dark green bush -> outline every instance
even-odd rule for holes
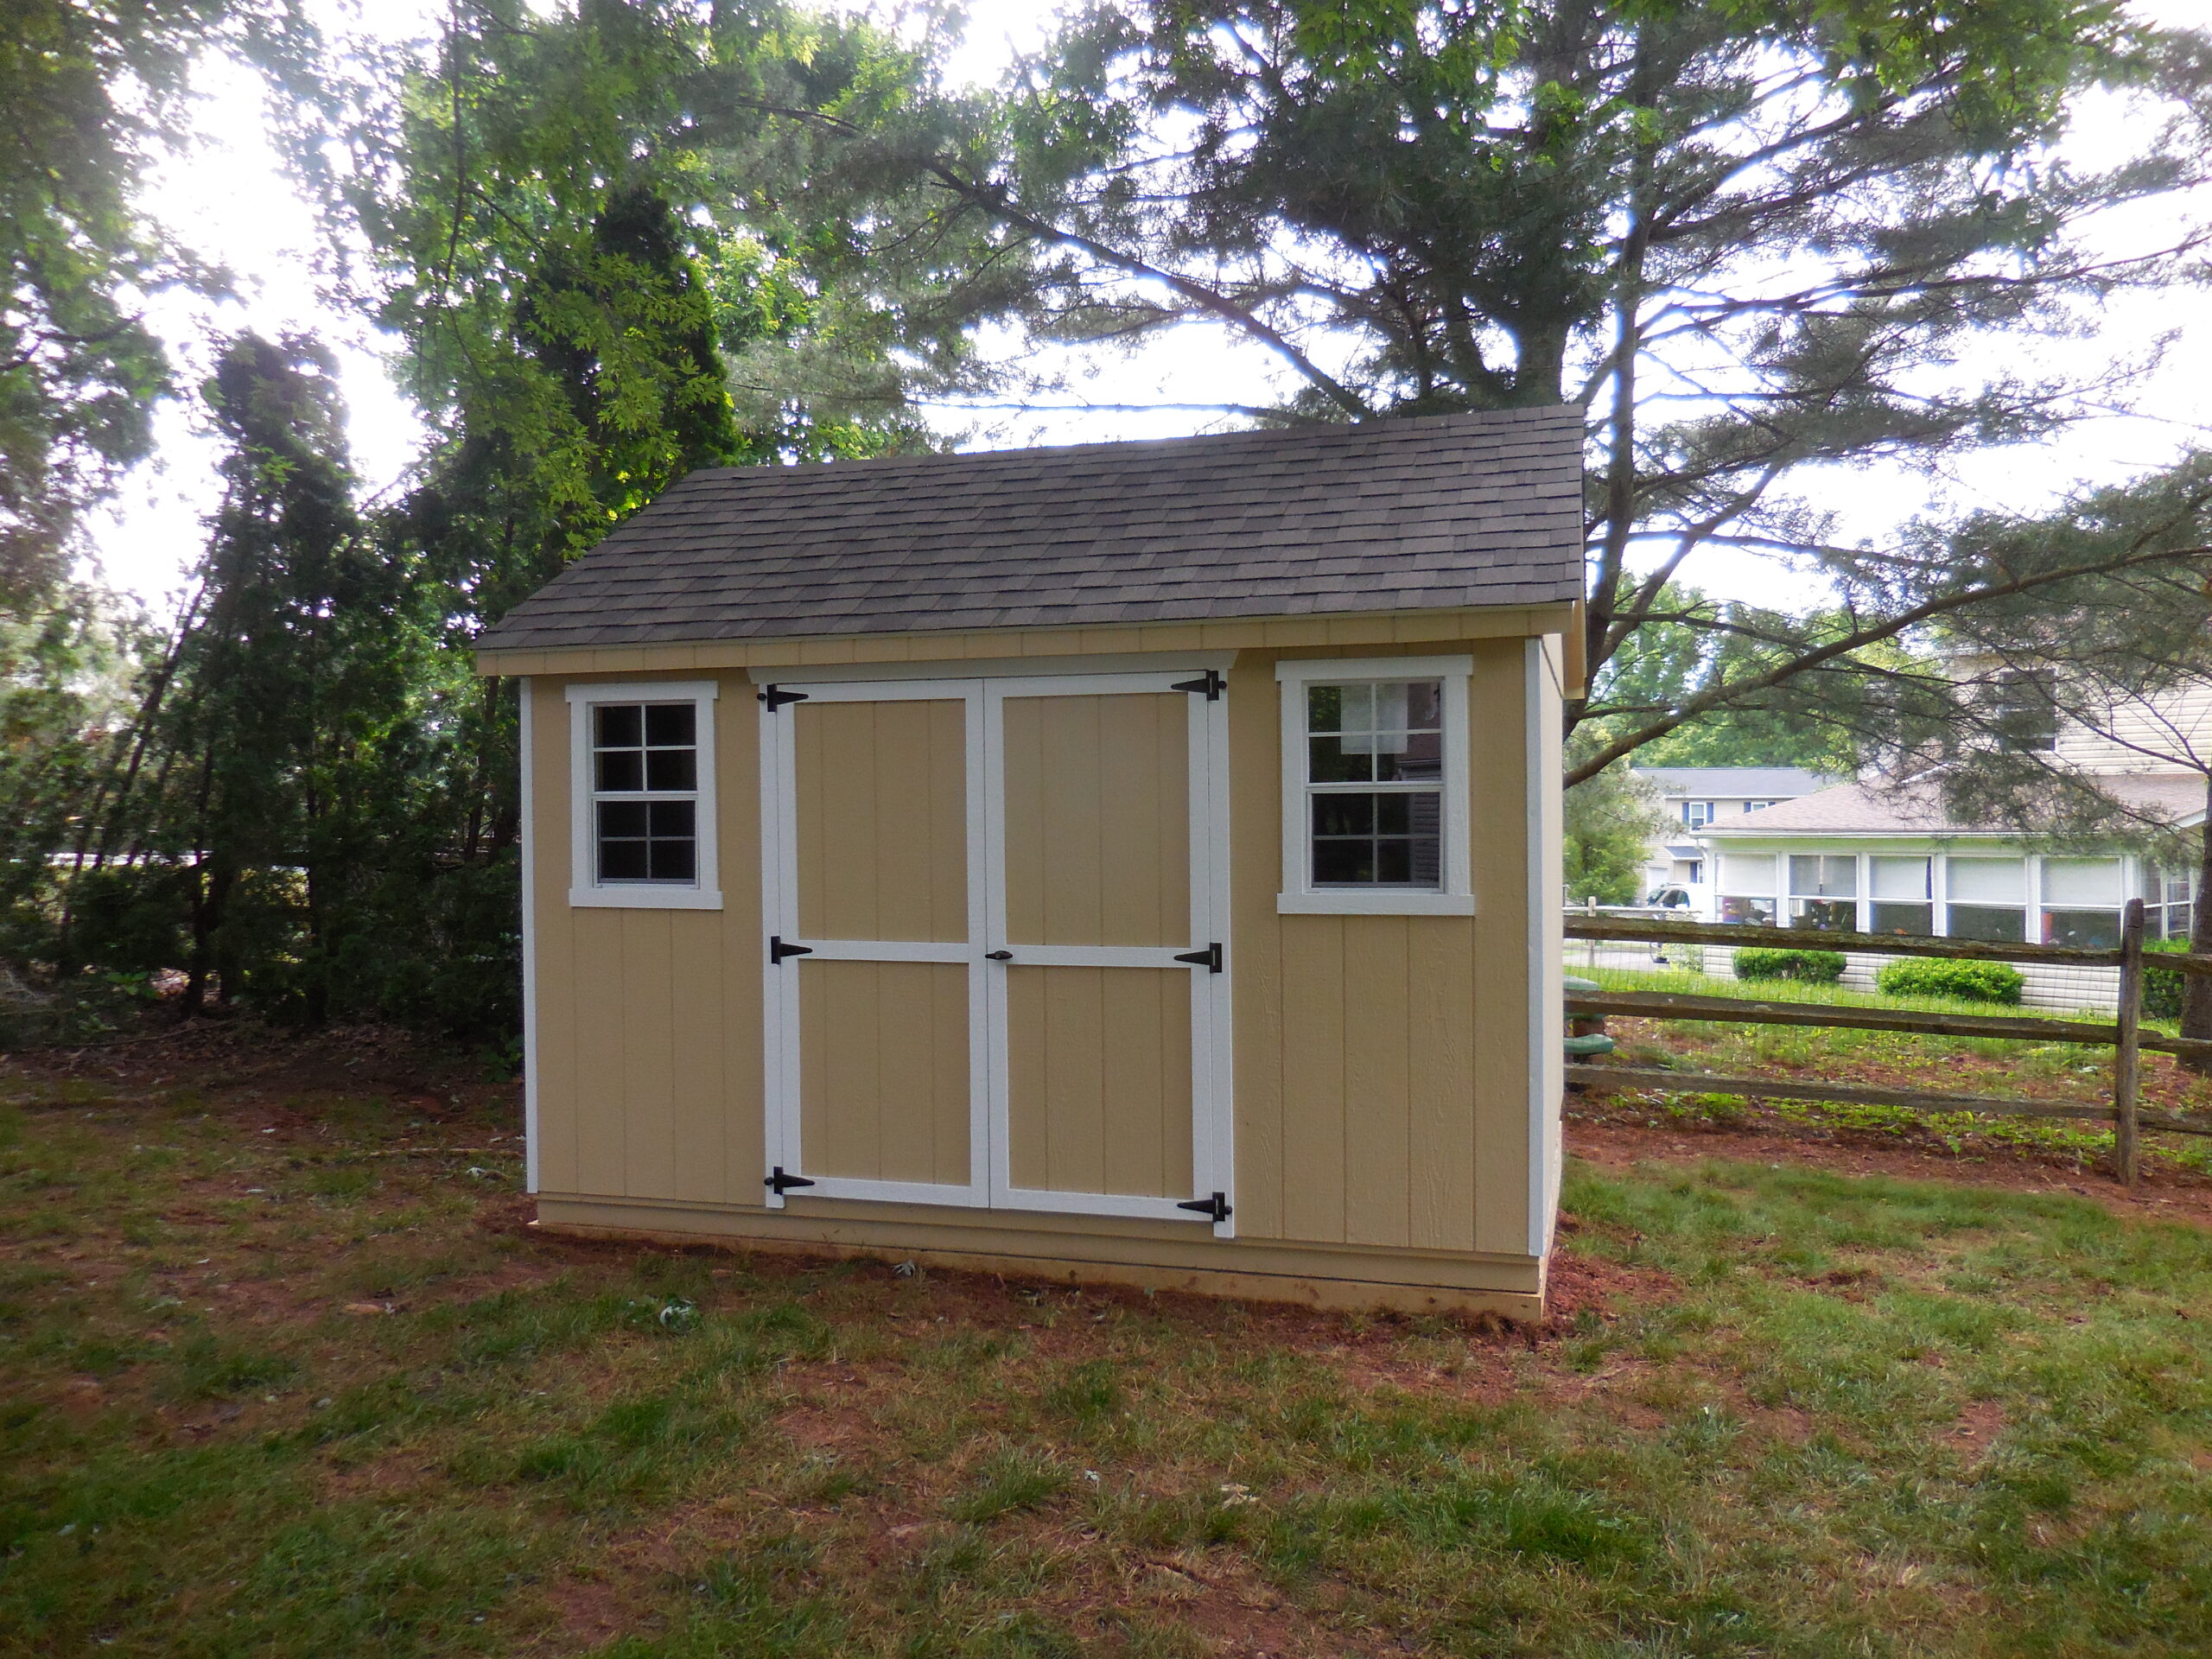
[[[2183,976],[2174,969],[2162,969],[2146,964],[2142,1012],[2152,1018],[2179,1018],[2183,1001]],[[2175,939],[2146,942],[2146,952],[2180,952],[2187,950],[2187,941]]]
[[[1734,952],[1733,972],[1739,980],[1789,980],[1832,984],[1840,979],[1847,964],[1843,953],[1812,950],[1739,947]]]
[[[1885,994],[1904,996],[1945,996],[1965,1001],[2007,1004],[2020,1003],[2025,979],[2018,969],[2004,963],[1909,958],[1891,962],[1878,971],[1877,985]]]

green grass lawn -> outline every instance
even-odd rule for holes
[[[0,1653],[31,1655],[2183,1655],[2212,1649],[2212,1237],[2192,1225],[2120,1218],[2087,1200],[1735,1163],[1569,1173],[1566,1281],[1588,1287],[1581,1308],[1541,1340],[1433,1320],[1362,1319],[844,1265],[562,1246],[520,1229],[510,1159],[369,1155],[434,1140],[483,1147],[498,1126],[460,1120],[410,1128],[382,1102],[270,1103],[62,1087],[16,1073],[0,1137]]]

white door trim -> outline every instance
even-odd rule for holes
[[[1179,693],[1189,703],[1191,944],[1186,947],[1021,946],[1018,961],[1037,966],[1183,967],[1192,976],[1193,1199],[1221,1192],[1233,1214],[1211,1224],[1217,1236],[1234,1236],[1231,960],[1218,972],[1174,962],[1176,955],[1229,941],[1228,728],[1225,695],[1208,698],[1178,685],[1215,664],[1187,657],[1177,671],[1035,674],[955,679],[798,679],[805,702],[961,700],[966,708],[969,938],[962,943],[811,939],[798,933],[795,758],[790,703],[760,711],[764,957],[773,938],[823,960],[967,963],[969,970],[970,1181],[963,1186],[807,1175],[801,1133],[799,995],[796,960],[764,969],[766,1176],[779,1169],[812,1181],[804,1195],[1202,1222],[1207,1215],[1182,1208],[1182,1198],[1023,1190],[1012,1185],[1007,1130],[1010,1095],[1006,966],[986,953],[1006,949],[1003,702],[1007,696]],[[781,1209],[785,1197],[771,1186],[766,1203]]]
[[[958,701],[963,705],[967,838],[967,938],[963,943],[806,938],[798,932],[796,746],[791,738],[795,702],[772,709],[763,695],[760,708],[763,869],[764,1045],[767,1129],[764,1177],[772,1183],[778,1169],[810,1183],[802,1190],[811,1196],[980,1207],[988,1203],[980,1151],[990,1126],[983,1094],[988,1086],[990,1035],[985,1002],[983,874],[978,826],[983,813],[983,779],[975,759],[982,751],[982,683],[961,679],[809,683],[804,702]],[[924,1183],[807,1174],[803,1139],[799,963],[807,956],[817,960],[965,963],[968,969],[969,1084],[969,1179],[964,1183]],[[779,964],[767,959],[775,939],[804,952]],[[771,1208],[785,1207],[785,1195],[771,1184],[765,1200]]]

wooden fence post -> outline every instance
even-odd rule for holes
[[[2139,1118],[2140,1026],[2145,976],[2144,952],[2145,904],[2139,898],[2126,901],[2121,933],[2117,1042],[2113,1071],[2116,1175],[2131,1188],[2139,1183]]]

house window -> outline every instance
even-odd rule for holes
[[[1682,821],[1692,829],[1704,828],[1713,823],[1715,817],[1714,803],[1708,801],[1686,801],[1682,806]]]
[[[2055,751],[2058,724],[2051,677],[2032,671],[2013,671],[1997,675],[1993,683],[1993,724],[2001,753],[2048,753]]]
[[[1932,861],[1929,857],[1877,855],[1870,859],[1871,928],[1875,932],[1924,937],[1935,932],[1931,880]]]
[[[2146,937],[2185,941],[2190,938],[2196,874],[2189,870],[2151,869],[2145,874]]]
[[[2119,860],[2053,859],[2043,861],[2042,942],[2048,944],[2101,949],[2117,948],[2120,939],[2121,868]]]
[[[1722,854],[1719,862],[1719,877],[1721,891],[1718,912],[1721,922],[1772,926],[1777,919],[1774,857],[1765,855]]]
[[[572,904],[604,907],[719,908],[714,835],[712,716],[715,689],[711,683],[647,683],[622,686],[588,685],[569,688],[575,767]]]
[[[1462,658],[1280,664],[1285,729],[1285,880],[1281,907],[1293,911],[1471,913],[1465,817],[1465,677],[1471,664]]]
[[[2005,943],[2023,943],[2025,939],[2025,867],[2024,859],[1951,858],[1945,861],[1948,897],[1946,931],[1948,936]]]
[[[1857,930],[1858,864],[1856,855],[1793,855],[1789,859],[1790,918],[1793,925],[1836,931]]]

